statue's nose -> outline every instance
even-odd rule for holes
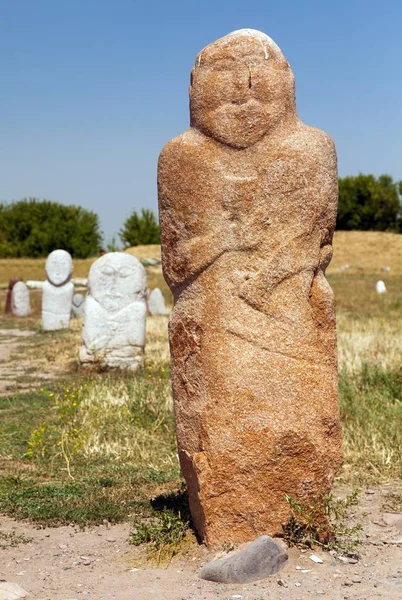
[[[242,104],[246,103],[249,99],[249,95],[251,87],[251,74],[247,71],[239,75],[234,79],[233,84],[233,88],[234,94],[232,102],[234,104]]]

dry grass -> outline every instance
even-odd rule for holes
[[[139,259],[150,258],[161,259],[161,249],[160,245],[146,245],[144,246],[137,246],[125,249],[125,253],[126,252],[133,255]]]
[[[8,284],[9,279],[13,277],[19,277],[25,281],[30,280],[36,280],[40,281],[45,279],[45,258],[32,259],[28,258],[10,258],[6,259],[0,259],[0,285],[4,287]],[[148,246],[140,246],[127,249],[126,251],[140,259],[145,258],[155,258],[160,259],[161,255],[161,250],[159,245],[150,245]],[[98,257],[93,257],[86,259],[73,259],[74,266],[73,277],[87,277],[90,268],[92,264]]]
[[[334,238],[334,256],[328,272],[332,272],[348,264],[353,270],[362,270],[380,274],[383,266],[391,267],[391,271],[400,274],[402,273],[402,235],[382,232],[340,231],[336,231]]]
[[[14,259],[0,259],[0,283],[3,287],[7,285],[10,278],[15,277],[19,277],[25,281],[30,280],[34,280],[43,281],[45,278],[45,258],[32,259],[24,258],[18,258]],[[90,267],[97,257],[86,259],[75,259],[73,277],[87,277]]]

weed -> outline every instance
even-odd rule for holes
[[[297,503],[288,494],[284,496],[290,507],[290,516],[288,522],[283,526],[284,538],[290,546],[306,547],[311,548],[318,546],[328,550],[333,550],[350,556],[355,555],[361,542],[359,535],[362,528],[359,523],[350,527],[347,523],[349,510],[358,503],[359,490],[355,490],[343,499],[335,499],[332,494],[326,496],[321,500],[310,506]]]
[[[389,512],[398,513],[402,513],[402,493],[388,492],[384,498],[384,502],[382,507],[384,511]]]
[[[14,531],[4,531],[0,530],[0,549],[5,549],[11,547],[15,547],[21,544],[25,544],[31,542],[33,538],[26,536],[22,534],[18,534]]]
[[[159,563],[165,560],[170,560],[179,550],[184,538],[189,530],[191,519],[188,503],[188,498],[186,493],[182,490],[178,492],[160,496],[152,501],[145,519],[144,515],[134,517],[133,526],[130,536],[130,543],[136,546],[143,544],[147,544],[148,554],[151,560],[155,559]]]

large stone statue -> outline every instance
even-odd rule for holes
[[[20,317],[24,317],[31,314],[30,297],[29,289],[25,283],[21,281],[17,281],[12,289],[11,298],[11,308],[13,315]]]
[[[47,278],[42,287],[43,294],[42,299],[42,319],[43,329],[49,331],[61,329],[69,327],[71,312],[74,287],[71,281],[70,281],[73,269],[72,259],[70,255],[67,251],[59,249],[50,253],[47,259],[45,267]]]
[[[88,294],[86,298],[80,355],[80,363],[97,363],[106,367],[117,367],[135,370],[143,363],[143,355],[145,343],[146,308],[146,296],[147,284],[145,270],[139,260],[129,254],[117,252],[112,252],[103,255],[92,264],[88,279]]]
[[[170,323],[170,340],[177,437],[181,467],[187,483],[194,523],[201,537],[212,547],[228,541],[242,542],[264,534],[278,534],[289,517],[288,493],[295,501],[309,505],[325,496],[341,463],[341,437],[338,411],[336,334],[333,294],[324,273],[331,259],[337,204],[337,168],[335,148],[329,136],[302,123],[296,115],[294,77],[290,67],[278,46],[264,33],[248,29],[231,33],[200,51],[191,74],[190,95],[191,128],[165,145],[159,160],[158,183],[164,276],[174,295],[175,304]]]

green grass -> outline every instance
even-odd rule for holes
[[[360,372],[353,374],[344,369],[340,375],[341,418],[342,419],[345,461],[344,474],[348,480],[357,482],[380,481],[389,478],[400,477],[402,473],[402,369],[385,370],[378,367],[365,364]]]
[[[51,525],[74,523],[81,525],[123,521],[146,510],[150,497],[178,487],[181,483],[177,461],[168,369],[147,367],[134,378],[123,374],[93,375],[84,379],[78,378],[45,390],[0,399],[0,511],[17,518],[28,518],[34,521]]]

